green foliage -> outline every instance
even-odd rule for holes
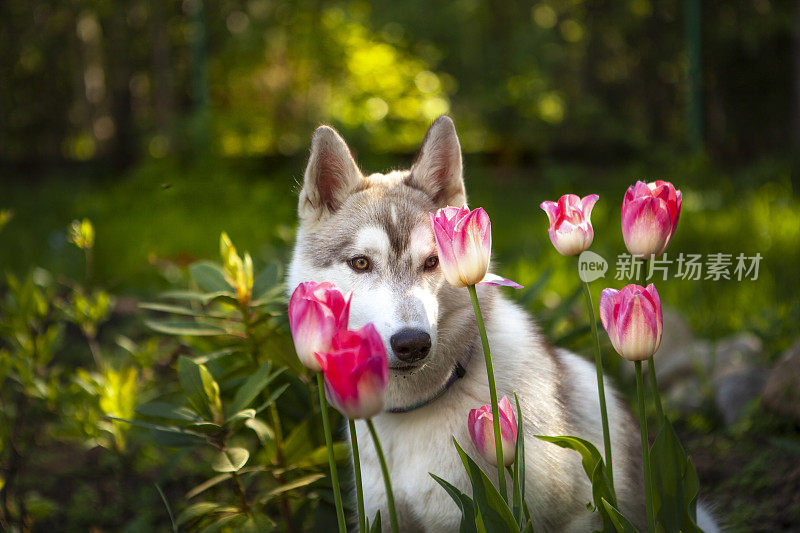
[[[696,514],[697,500],[700,486],[695,468],[680,442],[671,423],[665,416],[660,419],[660,429],[650,449],[650,462],[653,479],[655,512],[657,523],[666,532],[701,532],[696,523]]]
[[[474,505],[475,521],[480,531],[495,532],[505,532],[521,531],[510,508],[502,496],[489,478],[475,462],[464,451],[453,438],[454,444],[461,458],[472,485],[472,494]]]
[[[319,500],[299,497],[302,493],[315,494],[327,457],[316,432],[312,431],[306,418],[290,423],[281,415],[276,402],[298,379],[275,367],[283,357],[265,358],[264,347],[281,335],[286,323],[279,314],[284,302],[279,270],[274,264],[255,275],[249,253],[241,259],[227,235],[223,233],[220,250],[223,265],[203,260],[189,266],[188,271],[196,290],[164,292],[165,299],[183,303],[143,303],[141,307],[153,312],[180,317],[179,320],[151,319],[146,323],[157,332],[180,337],[195,354],[177,357],[177,378],[181,390],[140,405],[136,410],[138,414],[155,421],[129,420],[131,424],[149,428],[161,446],[206,450],[208,478],[188,491],[186,497],[190,500],[214,490],[217,499],[192,504],[179,514],[176,524],[192,529],[223,527],[263,530],[279,528],[273,518],[279,516],[280,529],[289,529],[297,512],[309,513],[308,505]],[[341,457],[342,444],[336,447]]]

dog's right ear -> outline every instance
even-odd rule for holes
[[[317,218],[336,211],[348,196],[359,189],[363,184],[363,177],[346,143],[334,129],[328,126],[319,126],[312,136],[311,151],[304,178],[304,185],[299,197],[298,213],[301,219]]]
[[[462,152],[454,124],[451,118],[443,114],[429,128],[423,141],[422,146],[411,168],[411,172],[407,180],[408,184],[425,192],[431,197],[437,206],[442,207],[447,205],[460,206],[467,202],[462,171]]]

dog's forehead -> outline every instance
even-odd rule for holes
[[[392,176],[379,175],[378,179],[373,175],[368,188],[354,195],[351,202],[346,202],[342,209],[341,215],[352,221],[355,225],[358,245],[375,244],[379,248],[398,258],[420,246],[424,246],[426,240],[432,241],[432,232],[429,227],[429,213],[434,207],[427,196],[397,180]]]
[[[344,255],[358,250],[376,252],[396,260],[412,255],[430,253],[435,245],[429,219],[429,213],[435,211],[436,206],[432,199],[419,190],[405,184],[409,172],[395,171],[387,174],[373,174],[365,178],[365,187],[351,195],[332,216],[316,225],[307,235],[311,245],[306,249],[313,252],[309,259],[320,267],[329,266],[333,260],[342,260]]]

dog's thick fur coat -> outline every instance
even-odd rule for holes
[[[428,473],[440,476],[470,494],[470,482],[452,443],[453,436],[493,479],[497,472],[474,449],[466,426],[468,411],[489,402],[487,372],[468,291],[448,285],[439,269],[431,272],[421,266],[436,250],[428,214],[445,205],[461,205],[466,202],[459,141],[452,120],[441,116],[431,127],[411,170],[363,176],[341,136],[325,125],[315,131],[299,203],[300,224],[288,281],[290,290],[303,281],[332,281],[345,292],[353,291],[350,328],[374,322],[386,345],[391,372],[386,398],[386,409],[405,409],[434,397],[449,379],[457,362],[466,367],[466,374],[435,401],[409,412],[380,414],[374,418],[390,470],[401,531],[457,531],[460,518],[459,508]],[[574,354],[551,347],[539,333],[534,321],[518,306],[505,298],[497,287],[479,286],[478,293],[487,326],[499,396],[519,396],[526,433],[526,498],[537,531],[590,531],[598,526],[598,515],[587,510],[592,491],[577,453],[537,439],[531,435],[577,435],[592,442],[602,451],[602,433],[595,371],[591,363]],[[606,383],[616,490],[623,513],[644,530],[645,506],[638,427],[610,383]],[[389,524],[384,487],[377,457],[365,424],[357,421],[367,515],[371,517],[380,509],[384,524]],[[433,339],[430,354],[411,368],[394,356],[388,339],[398,330],[410,327],[426,331]],[[370,270],[357,273],[347,262],[356,257],[368,257]],[[705,527],[714,526],[701,511]],[[532,208],[542,199],[531,199]]]

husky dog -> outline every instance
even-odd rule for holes
[[[448,285],[439,267],[429,213],[447,205],[460,206],[466,203],[460,144],[451,118],[444,116],[434,121],[410,170],[363,175],[344,140],[331,128],[323,125],[314,132],[298,208],[300,224],[288,278],[290,291],[302,281],[333,281],[343,292],[353,291],[349,326],[354,329],[373,322],[385,345],[390,369],[385,411],[373,420],[383,445],[390,474],[401,531],[458,531],[460,509],[428,473],[437,474],[470,495],[470,481],[452,442],[453,435],[492,479],[496,471],[475,452],[467,428],[468,411],[490,402],[484,357],[468,290]],[[595,370],[592,364],[577,355],[548,345],[531,318],[517,305],[504,297],[498,287],[477,287],[491,349],[499,397],[518,395],[526,432],[525,454],[527,503],[537,531],[589,531],[599,526],[598,515],[586,509],[592,499],[591,487],[577,453],[531,437],[535,434],[581,436],[601,449],[603,441]],[[639,429],[610,384],[606,384],[615,484],[622,512],[645,531],[645,508]],[[357,422],[367,517],[380,510],[384,524],[389,524],[386,497],[377,455],[363,421]],[[700,509],[701,527],[715,529],[706,512]]]

